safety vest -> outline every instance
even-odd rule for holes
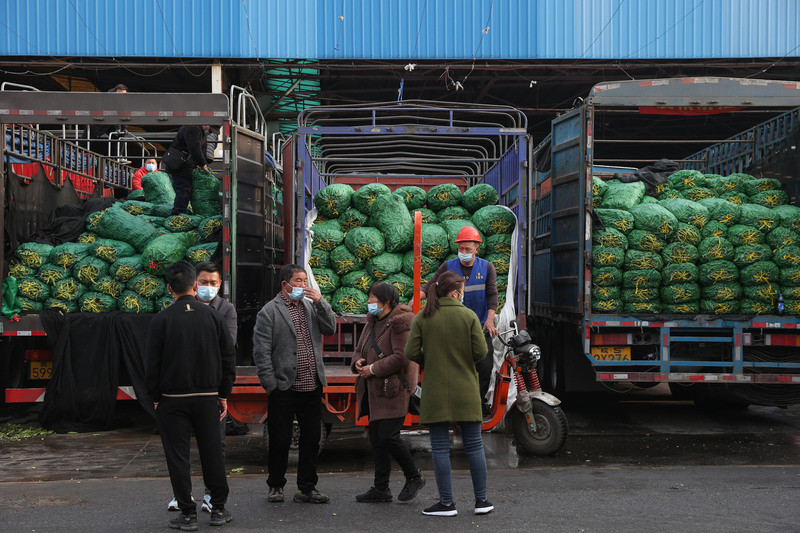
[[[473,311],[479,319],[482,326],[487,319],[488,313],[488,305],[486,295],[486,283],[488,266],[489,262],[481,258],[476,257],[472,269],[470,276],[466,281],[464,292],[464,305]],[[461,264],[458,257],[447,261],[447,270],[463,275],[461,268]]]

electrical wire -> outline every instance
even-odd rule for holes
[[[156,4],[159,10],[162,22],[172,45],[173,49],[182,65],[188,74],[194,77],[199,78],[203,76],[208,69],[207,67],[198,75],[193,74],[185,64],[182,57],[180,56],[171,33],[165,19],[165,16],[161,4],[160,0],[156,0]]]

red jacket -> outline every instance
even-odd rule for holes
[[[141,181],[143,176],[148,173],[149,173],[147,169],[143,166],[134,173],[132,179],[132,190],[137,190],[142,189]]]

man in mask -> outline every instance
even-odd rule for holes
[[[141,181],[144,175],[157,170],[158,166],[157,160],[153,158],[149,158],[145,160],[145,164],[133,174],[132,181],[132,190],[138,190],[142,189]]]
[[[294,496],[293,501],[303,503],[327,503],[330,499],[316,489],[318,478],[316,469],[321,433],[321,402],[323,386],[327,385],[322,358],[322,335],[333,335],[336,330],[335,316],[330,305],[319,291],[308,287],[307,274],[300,265],[292,264],[282,267],[279,276],[282,288],[279,294],[259,311],[253,333],[253,357],[261,384],[269,396],[267,427],[269,439],[268,464],[268,502],[282,502],[294,417],[299,423],[299,453],[297,477],[298,492]]]
[[[466,280],[463,304],[475,313],[483,326],[488,351],[486,357],[476,364],[476,369],[479,375],[479,383],[484,418],[490,414],[490,409],[486,399],[493,367],[493,347],[491,338],[498,334],[494,321],[498,304],[497,275],[493,264],[477,256],[481,242],[480,232],[472,226],[465,226],[458,234],[455,242],[458,244],[458,257],[445,262],[439,268],[426,286],[422,288],[421,299],[425,298],[430,284],[435,283],[439,275],[448,270],[463,276]]]

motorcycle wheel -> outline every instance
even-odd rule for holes
[[[512,409],[512,429],[517,442],[526,451],[535,455],[551,455],[558,451],[565,443],[568,433],[568,422],[566,416],[561,408],[557,406],[553,407],[540,401],[533,401],[532,409],[537,428],[537,432],[531,432],[528,426],[525,414],[517,408]]]

